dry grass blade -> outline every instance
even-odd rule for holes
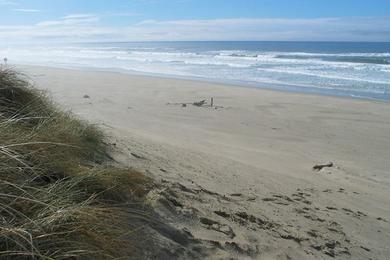
[[[127,169],[120,169],[104,166],[107,152],[103,141],[104,135],[99,129],[76,118],[71,114],[60,111],[43,93],[32,88],[24,76],[12,70],[1,68],[0,75],[0,259],[127,259],[136,257],[129,241],[133,231],[139,228],[137,219],[145,221],[149,216],[142,207],[142,200],[150,188],[150,181],[138,172]]]

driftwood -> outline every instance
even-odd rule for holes
[[[324,168],[330,168],[334,166],[335,165],[331,162],[327,164],[321,164],[313,166],[313,170],[320,171]]]
[[[203,101],[195,102],[194,101],[193,105],[196,106],[200,107],[205,105],[206,103],[207,105],[207,101],[205,100],[201,100]]]
[[[214,100],[214,98],[211,98],[210,101],[210,105],[208,105],[208,101],[207,100],[203,100],[191,103],[166,103],[166,105],[175,105],[182,106],[184,108],[190,105],[196,106],[199,107],[209,107],[217,109],[224,108],[223,106],[216,106]]]

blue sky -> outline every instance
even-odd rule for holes
[[[352,41],[390,41],[390,0],[201,0],[50,0],[0,0],[0,40],[12,42],[25,41],[37,42],[42,41],[102,41],[113,40],[117,41],[170,40],[287,40]]]

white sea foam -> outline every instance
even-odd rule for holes
[[[194,77],[200,77],[212,80],[237,81],[257,83],[275,84],[310,87],[330,90],[334,89],[346,91],[352,90],[367,93],[390,93],[390,64],[390,56],[390,52],[376,53],[322,53],[242,50],[238,49],[230,50],[193,50],[189,49],[181,50],[166,46],[162,47],[124,46],[93,46],[77,46],[22,48],[10,48],[0,49],[0,57],[8,57],[10,63],[20,63],[40,65],[67,66],[77,66],[128,70],[146,73],[154,73],[177,76]]]

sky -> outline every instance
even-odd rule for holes
[[[15,43],[117,41],[176,41],[249,40],[272,41],[383,41],[390,42],[390,0],[0,0],[0,42]]]

